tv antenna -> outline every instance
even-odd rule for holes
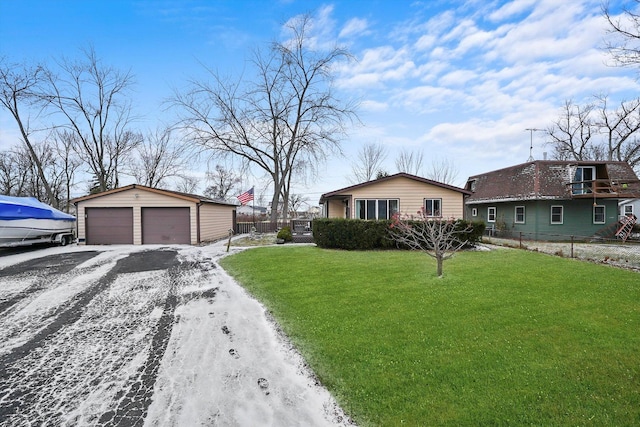
[[[526,160],[529,162],[531,162],[535,160],[533,157],[532,153],[533,145],[533,132],[542,131],[544,131],[544,129],[532,128],[527,128],[526,131],[530,131],[530,155],[528,159]]]

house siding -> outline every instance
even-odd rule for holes
[[[327,218],[346,218],[346,206],[342,200],[338,200],[330,199],[325,206],[325,208],[327,211]]]
[[[229,229],[233,229],[233,216],[232,211],[236,208],[233,206],[211,204],[207,203],[200,206],[200,238],[201,242],[208,242],[217,240],[228,237]]]
[[[394,179],[376,183],[353,190],[351,196],[349,203],[350,209],[350,218],[355,218],[355,210],[354,208],[356,199],[399,199],[399,210],[401,214],[413,215],[417,214],[423,206],[425,199],[442,199],[442,216],[446,218],[462,218],[464,206],[463,201],[463,194],[455,191],[421,182],[405,177],[398,177]]]
[[[597,205],[605,206],[605,224],[593,224],[593,200],[563,200],[545,200],[493,203],[469,204],[466,208],[467,218],[474,220],[480,220],[489,225],[494,224],[497,228],[501,225],[506,226],[506,232],[510,234],[517,234],[522,233],[525,238],[548,240],[566,240],[573,236],[577,238],[589,237],[606,228],[614,225],[618,220],[618,209],[616,200],[609,199],[596,201]],[[551,206],[563,206],[563,224],[551,224]],[[525,224],[515,223],[515,206],[525,206]],[[496,207],[496,223],[487,223],[487,213],[488,207]],[[478,217],[472,217],[471,213],[472,208],[478,208]]]

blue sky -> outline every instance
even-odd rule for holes
[[[313,15],[315,42],[346,45],[356,61],[336,67],[336,84],[342,98],[359,100],[362,125],[352,128],[343,143],[346,158],[332,157],[311,183],[298,182],[294,192],[305,194],[313,205],[322,193],[350,185],[351,160],[365,142],[382,143],[388,148],[387,172],[396,173],[394,161],[399,149],[423,150],[427,167],[433,159],[453,162],[459,172],[455,184],[462,187],[468,176],[520,163],[529,157],[530,134],[526,128],[547,128],[557,118],[566,99],[585,104],[595,94],[607,94],[613,104],[640,96],[636,70],[613,67],[603,47],[607,38],[600,0],[430,1],[218,1],[190,0],[90,1],[0,0],[0,54],[17,61],[79,56],[80,49],[91,44],[105,64],[130,71],[136,78],[134,107],[141,118],[137,125],[142,129],[154,129],[157,121],[171,121],[171,113],[164,111],[161,102],[172,95],[172,89],[183,87],[188,79],[204,77],[203,64],[235,77],[244,72],[253,50],[281,36],[283,22],[306,11]],[[3,111],[0,115],[0,150],[18,142],[16,128]],[[539,159],[551,148],[544,146],[545,134],[535,133],[533,156]],[[614,11],[632,3],[627,0],[610,1]],[[257,193],[262,186],[259,176],[246,178],[247,185],[253,181]]]

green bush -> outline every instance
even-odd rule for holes
[[[318,247],[334,249],[357,250],[392,249],[398,248],[396,244],[390,237],[389,232],[391,221],[386,219],[377,221],[354,219],[334,219],[322,218],[313,221],[313,232],[314,240]],[[484,222],[472,222],[461,220],[456,222],[456,227],[462,230],[469,226],[473,227],[465,236],[471,245],[479,241],[483,234],[485,226]]]
[[[284,226],[286,227],[283,227],[278,231],[277,236],[278,239],[282,239],[286,242],[292,242],[293,240],[291,229],[289,226]]]

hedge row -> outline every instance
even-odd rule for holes
[[[331,219],[323,218],[314,220],[312,225],[314,240],[318,247],[334,249],[357,250],[390,249],[396,249],[397,245],[390,237],[389,231],[392,220],[381,220],[375,221],[355,219]],[[484,233],[485,225],[483,221],[473,222],[459,220],[456,224],[461,231],[471,225],[471,231],[465,236],[471,245],[478,242]]]

